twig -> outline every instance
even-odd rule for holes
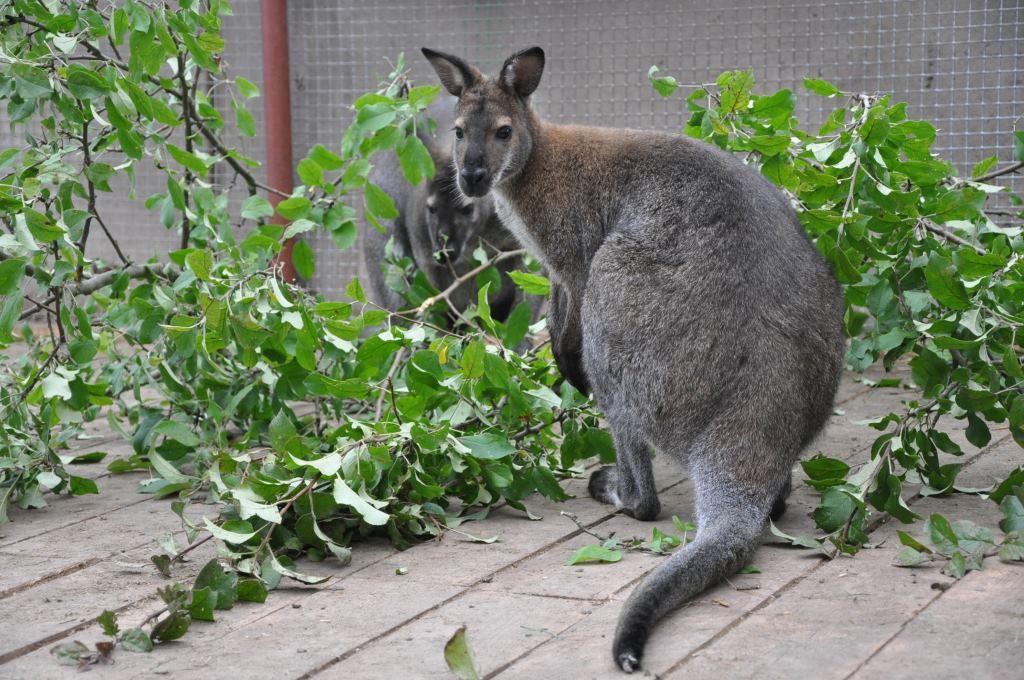
[[[518,249],[499,253],[489,260],[459,277],[444,291],[423,301],[417,308],[403,311],[400,313],[407,313],[414,312],[420,316],[436,303],[443,301],[450,302],[450,296],[461,286],[474,277],[488,268],[504,260],[525,255],[528,251],[524,249]]]
[[[87,172],[83,172],[86,178],[88,199],[88,215],[85,221],[80,239],[77,245],[80,252],[80,258],[76,271],[76,280],[81,281],[86,257],[86,246],[90,232],[91,223],[96,212],[96,196],[94,183]],[[87,168],[92,164],[89,136],[89,130],[90,118],[84,118],[82,126],[82,134],[81,138],[83,154],[83,167]],[[82,106],[80,100],[78,106]]]
[[[383,411],[383,404],[389,388],[392,384],[392,379],[398,372],[405,353],[406,349],[403,345],[396,353],[387,375],[380,388],[374,411],[374,420],[379,421]],[[397,407],[395,409],[397,418]]]
[[[182,213],[182,230],[180,248],[184,249],[188,248],[191,229],[191,224],[188,217],[188,206],[190,198],[190,187],[193,181],[192,170],[186,167],[185,174],[185,186],[183,190],[184,206]],[[175,44],[178,50],[177,59],[177,74],[180,90],[177,94],[185,110],[189,110],[191,100],[185,74],[185,58],[180,46],[175,39]],[[191,155],[193,151],[192,122],[190,115],[184,115],[184,122],[185,127],[184,134],[185,149]]]
[[[170,559],[170,564],[173,564],[181,560],[183,556],[207,542],[213,538],[213,534],[208,534],[175,554]]]
[[[942,228],[939,225],[924,219],[919,221],[923,228],[930,232],[940,236],[945,239],[966,247],[974,249],[977,253],[982,255],[987,254],[987,250],[981,246],[973,244],[958,236]]]
[[[1024,168],[1024,161],[1020,161],[1003,168],[995,170],[975,178],[972,178],[968,181],[978,182],[982,182],[999,177],[1003,175],[1014,173],[1023,168]]]

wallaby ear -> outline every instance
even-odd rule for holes
[[[533,93],[539,85],[545,64],[545,58],[544,51],[539,47],[531,47],[510,56],[505,62],[499,75],[499,82],[504,88],[524,98]]]
[[[456,97],[460,97],[464,91],[470,88],[480,79],[481,75],[479,71],[469,65],[460,58],[426,48],[420,48],[423,54],[431,64],[443,85],[448,92]]]

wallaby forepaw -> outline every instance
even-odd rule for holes
[[[619,507],[620,501],[617,491],[617,483],[615,471],[615,467],[611,466],[607,466],[598,469],[592,473],[589,480],[588,489],[590,496],[597,501]]]

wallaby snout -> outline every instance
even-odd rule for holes
[[[459,172],[459,186],[466,195],[472,197],[480,197],[486,195],[490,189],[489,173],[485,168],[481,167],[470,168],[464,166]]]

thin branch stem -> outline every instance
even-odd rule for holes
[[[977,182],[984,182],[998,177],[1016,172],[1024,167],[1024,161],[1020,161],[1003,168],[995,170],[975,178],[971,178],[970,181]]]

